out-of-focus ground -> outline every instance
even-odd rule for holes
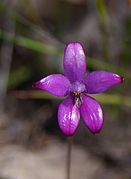
[[[78,131],[73,138],[72,160],[71,169],[71,179],[131,179],[131,80],[131,4],[130,0],[114,0],[54,0],[2,0],[0,3],[0,179],[63,179],[66,175],[67,140],[60,132],[57,122],[57,108],[62,99],[58,99],[32,88],[33,84],[44,76],[53,73],[62,73],[63,69],[62,65],[63,57],[63,52],[65,44],[71,41],[79,41],[82,43],[87,56],[88,71],[99,70],[109,70],[124,76],[125,80],[123,84],[113,88],[101,95],[93,96],[100,101],[104,112],[104,117],[105,121],[104,126],[100,134],[92,135],[81,121]]]
[[[59,179],[63,178],[66,174],[65,166],[66,150],[65,145],[64,145],[57,140],[53,141],[52,139],[51,141],[47,142],[43,149],[38,151],[30,150],[26,149],[21,146],[11,145],[7,145],[3,147],[1,147],[0,152],[0,171],[1,177],[5,178],[24,179],[32,178],[33,179],[39,178],[40,179],[46,178],[50,179],[54,178],[55,179]],[[74,145],[74,149],[72,155],[72,159],[73,161],[71,169],[72,171],[71,177],[77,179],[81,178],[86,179],[87,177],[92,178],[97,171],[102,167],[101,163],[95,159],[91,158],[91,156],[87,154],[84,150]]]

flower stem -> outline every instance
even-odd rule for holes
[[[71,158],[72,144],[72,139],[70,136],[67,140],[67,159],[66,168],[67,172],[66,170],[67,175],[66,179],[71,179]]]

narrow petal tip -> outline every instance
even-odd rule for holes
[[[96,128],[95,130],[93,129],[94,130],[90,129],[91,133],[95,135],[96,134],[100,133],[103,127],[103,126],[104,120],[100,128]]]
[[[125,79],[123,78],[125,77],[120,76],[121,83],[123,83]]]
[[[119,75],[114,73],[115,74],[112,73],[114,77],[114,82],[116,79],[117,84],[125,82],[124,81],[124,77],[123,77]]]
[[[41,89],[41,82],[39,81],[32,85],[33,88],[36,88]]]

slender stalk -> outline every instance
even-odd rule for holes
[[[71,159],[72,145],[72,138],[71,137],[67,139],[67,157],[66,170],[66,175],[67,173],[66,179],[71,179]]]

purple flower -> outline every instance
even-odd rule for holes
[[[100,131],[103,125],[103,113],[100,104],[93,98],[86,94],[93,94],[100,93],[106,90],[112,86],[123,82],[123,78],[120,76],[111,72],[105,71],[95,71],[89,74],[86,74],[86,57],[82,48],[81,44],[77,42],[73,42],[68,44],[65,49],[64,56],[64,74],[53,74],[46,77],[35,83],[35,87],[46,91],[55,96],[62,97],[66,96],[66,99],[59,105],[58,114],[58,120],[59,126],[64,135],[68,136],[72,136],[75,132],[78,126],[81,115],[85,124],[92,133],[96,133]]]

